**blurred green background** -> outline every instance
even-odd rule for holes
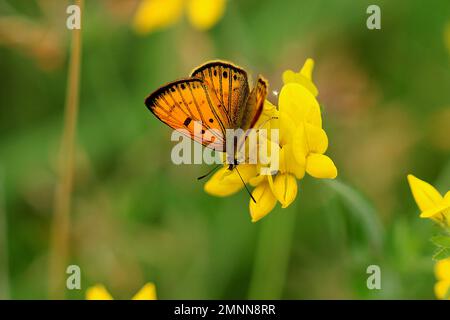
[[[211,30],[200,32],[184,18],[172,27],[139,36],[130,25],[138,1],[86,1],[83,12],[81,85],[77,138],[76,175],[70,224],[70,263],[81,266],[83,289],[67,292],[68,298],[84,298],[86,287],[102,282],[116,298],[129,299],[145,282],[154,281],[160,299],[241,299],[252,298],[321,299],[434,298],[433,247],[428,240],[436,230],[430,221],[421,220],[405,178],[409,172],[435,185],[443,194],[450,186],[450,48],[445,48],[445,26],[450,20],[450,1],[324,1],[228,0],[224,16]],[[302,180],[296,202],[286,210],[279,207],[254,225],[250,219],[246,192],[222,199],[207,195],[197,177],[208,170],[208,166],[171,164],[171,131],[151,115],[143,104],[144,97],[166,82],[188,75],[194,67],[210,59],[226,59],[246,68],[254,78],[259,72],[269,79],[270,90],[281,90],[283,70],[298,70],[308,56],[315,60],[314,80],[318,88],[324,123],[330,142],[328,154],[339,169],[338,181]],[[48,299],[48,262],[59,145],[62,131],[71,32],[65,26],[67,1],[0,0],[0,298],[27,299]],[[366,9],[371,3],[381,6],[381,30],[366,29]],[[381,267],[382,290],[368,290],[366,267],[375,263]],[[276,104],[276,97],[270,93],[269,100]]]

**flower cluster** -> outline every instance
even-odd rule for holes
[[[301,180],[305,176],[305,172],[316,178],[325,178],[334,179],[337,175],[337,170],[332,160],[325,153],[328,147],[328,137],[322,126],[322,119],[320,107],[316,98],[318,91],[312,80],[312,74],[314,63],[312,59],[308,59],[298,73],[289,70],[284,72],[283,77],[284,85],[279,95],[278,108],[266,100],[262,115],[255,126],[257,128],[271,129],[275,128],[279,130],[279,137],[277,146],[279,157],[279,170],[268,175],[261,175],[260,164],[242,164],[237,167],[244,181],[254,187],[252,194],[249,207],[252,221],[256,222],[268,214],[279,201],[283,209],[287,207],[296,199],[298,191],[297,180]],[[215,173],[205,185],[205,191],[211,195],[220,196],[228,196],[242,189],[243,185],[236,170],[231,171],[224,167]],[[272,143],[269,135],[268,142]]]

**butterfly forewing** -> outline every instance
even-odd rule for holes
[[[245,71],[238,67],[226,62],[218,61],[213,61],[205,64],[194,70],[190,76],[202,79],[205,83],[218,99],[224,110],[219,110],[220,113],[223,114],[222,118],[226,128],[234,129],[240,127],[245,105],[248,98],[249,90],[247,75]]]
[[[191,138],[196,141],[201,143],[206,146],[219,151],[225,151],[225,128],[217,107],[218,100],[206,85],[202,79],[196,78],[189,78],[176,81],[168,84],[158,89],[145,99],[145,103],[151,112],[159,119],[174,129],[184,129],[188,131]]]

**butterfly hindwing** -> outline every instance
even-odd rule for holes
[[[243,117],[240,125],[243,130],[250,129],[248,128],[253,128],[256,123],[261,115],[266,97],[268,89],[268,85],[266,80],[259,75],[256,86],[252,90],[246,103]]]
[[[156,117],[169,126],[174,129],[186,129],[189,133],[190,138],[206,146],[219,151],[225,151],[225,127],[218,110],[221,106],[216,105],[219,103],[203,80],[198,78],[190,78],[174,81],[158,89],[145,99],[145,103],[148,108]]]
[[[247,73],[242,69],[230,63],[219,61],[211,61],[199,67],[192,72],[191,76],[197,78],[202,79],[218,99],[220,103],[224,106],[222,118],[227,128],[238,128],[243,115],[245,105],[248,98],[249,89]]]

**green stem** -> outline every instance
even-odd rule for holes
[[[58,182],[56,187],[55,196],[51,244],[51,251],[49,265],[49,281],[50,297],[53,299],[60,299],[64,298],[65,292],[64,288],[69,249],[70,213],[71,208],[74,170],[75,154],[76,128],[79,100],[79,87],[81,56],[81,29],[76,29],[72,31],[72,40],[68,74],[68,78],[64,119],[64,124],[59,157],[59,171]],[[74,1],[80,8],[83,15],[83,0]]]
[[[251,280],[250,281],[248,299],[281,299],[285,285],[294,231],[296,214],[295,207],[288,209],[283,209],[282,212],[275,213],[259,222],[260,226],[259,235]]]

